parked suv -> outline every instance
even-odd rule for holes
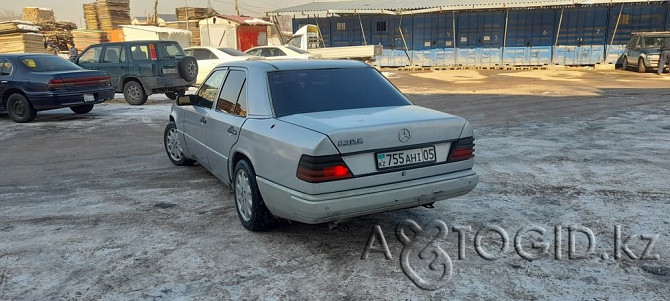
[[[77,59],[77,64],[83,68],[95,70],[105,70],[111,78],[112,85],[117,93],[123,93],[127,102],[132,105],[141,105],[145,103],[149,94],[164,93],[170,98],[175,100],[177,96],[184,94],[187,89],[195,83],[198,73],[197,61],[192,57],[185,55],[183,50],[177,42],[171,41],[127,41],[129,42],[105,43],[93,45],[84,50]]]
[[[622,60],[622,65],[623,69],[628,69],[631,67],[635,67],[638,72],[643,73],[650,69],[657,69],[660,53],[660,48],[663,41],[666,37],[670,37],[670,32],[641,32],[637,33],[633,33],[631,38],[626,47]]]

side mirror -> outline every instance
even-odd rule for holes
[[[192,95],[187,95],[179,96],[176,101],[176,104],[179,106],[184,106],[193,105],[195,102],[195,97],[198,97],[195,95],[190,94]]]

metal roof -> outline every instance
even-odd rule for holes
[[[318,14],[343,14],[347,13],[370,14],[392,14],[396,15],[425,13],[439,11],[469,10],[478,9],[530,8],[544,7],[549,6],[563,6],[624,3],[636,3],[665,2],[669,0],[648,0],[644,1],[636,0],[417,0],[413,1],[403,0],[359,0],[354,1],[315,2],[266,12],[270,15]]]

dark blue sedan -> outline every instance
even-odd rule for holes
[[[86,70],[69,61],[54,55],[40,54],[1,54],[0,59],[0,94],[2,98],[0,111],[6,110],[12,120],[20,123],[31,122],[36,116],[36,112],[46,110],[68,107],[77,114],[82,114],[90,112],[96,104],[101,103],[114,97],[114,91],[111,85],[110,78],[106,72],[94,70]]]

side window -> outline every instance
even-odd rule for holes
[[[13,68],[12,64],[8,61],[4,59],[0,59],[0,76],[7,76],[11,75]]]
[[[107,46],[103,57],[103,63],[119,63],[121,60],[121,54],[122,46],[120,45],[116,45],[114,46]]]
[[[137,61],[140,60],[148,60],[148,56],[149,50],[147,45],[131,45],[130,48],[131,55],[132,59]]]
[[[246,93],[244,93],[245,101],[244,115],[240,114],[242,110],[241,108],[237,109],[238,100],[241,96],[241,92],[245,84],[246,76],[244,71],[236,70],[231,70],[226,80],[222,91],[217,103],[216,110],[224,112],[244,116],[246,115]]]
[[[234,114],[242,117],[246,117],[247,115],[247,107],[246,86],[246,79],[244,84],[243,84],[241,92],[236,105]]]
[[[81,63],[99,63],[101,58],[102,46],[96,46],[98,47],[94,47],[87,50],[80,56],[79,61]]]
[[[251,55],[257,56],[261,56],[262,54],[262,49],[257,49],[247,52]]]
[[[277,48],[275,48],[274,51],[274,56],[286,56],[286,54],[281,50]]]
[[[196,60],[207,60],[212,59],[212,54],[209,50],[203,49],[196,49],[193,55]]]
[[[641,46],[641,42],[642,38],[640,37],[639,37],[636,39],[635,48],[640,48]]]
[[[210,109],[212,108],[214,101],[218,95],[226,75],[227,70],[220,70],[213,73],[203,84],[198,92],[198,102],[193,105]]]
[[[193,56],[193,50],[191,49],[187,50],[184,50],[185,55],[188,56]]]

